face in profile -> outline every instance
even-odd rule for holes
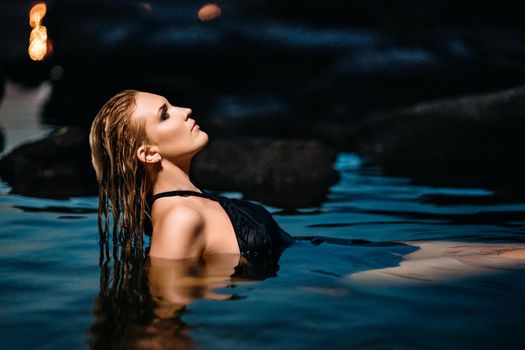
[[[167,99],[162,96],[150,93],[142,92],[138,92],[135,98],[136,104],[136,108],[132,116],[135,120],[144,123],[147,140],[148,155],[152,157],[156,155],[169,160],[174,161],[191,157],[205,146],[208,142],[208,135],[197,125],[195,120],[191,116],[191,109],[171,105]]]

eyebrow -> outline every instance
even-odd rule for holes
[[[167,109],[167,105],[165,102],[159,109],[157,113],[157,118],[160,118],[162,112],[165,112]]]

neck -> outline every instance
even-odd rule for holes
[[[167,160],[162,160],[158,170],[154,174],[150,174],[153,183],[152,190],[152,194],[155,194],[168,191],[179,190],[189,190],[201,192],[191,181],[189,177],[191,158],[186,161],[175,164]]]

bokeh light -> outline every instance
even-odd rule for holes
[[[215,4],[211,3],[210,3],[201,7],[199,11],[198,12],[198,18],[203,21],[209,21],[214,19],[220,16],[221,12],[221,10],[219,6]]]
[[[47,30],[45,26],[41,26],[40,24],[42,20],[46,13],[47,8],[45,3],[38,3],[32,7],[29,14],[30,20],[30,26],[33,28],[30,34],[30,36],[28,52],[31,59],[37,61],[43,60],[48,52],[48,41]]]

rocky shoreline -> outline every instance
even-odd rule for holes
[[[408,177],[419,183],[455,186],[485,187],[500,191],[522,192],[525,187],[525,170],[520,161],[525,142],[523,136],[525,129],[525,85],[511,89],[487,94],[464,96],[452,99],[442,99],[369,115],[357,122],[342,124],[336,128],[323,130],[332,138],[344,138],[355,146],[354,150],[367,161],[381,166],[385,175]],[[210,144],[194,158],[191,175],[200,186],[219,190],[243,192],[247,197],[264,201],[280,207],[292,208],[320,204],[329,187],[338,181],[338,175],[333,168],[336,155],[343,150],[328,146],[320,140],[291,138],[266,138],[249,135],[244,137],[210,137]],[[59,129],[43,140],[21,146],[0,160],[0,177],[11,186],[13,193],[49,197],[64,197],[96,194],[96,186],[89,156],[87,129],[70,127]]]

